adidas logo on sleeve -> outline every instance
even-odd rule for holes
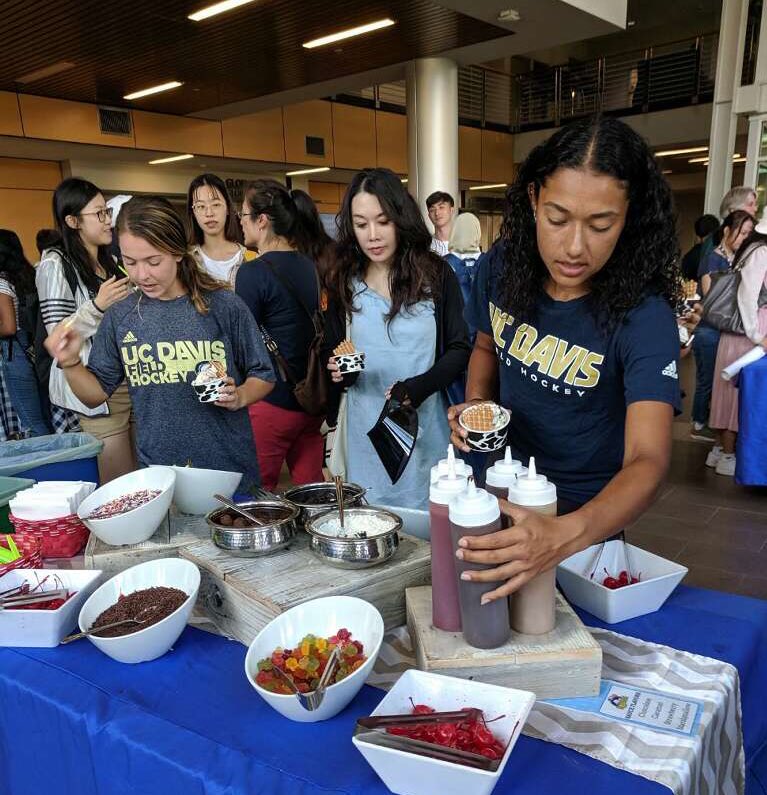
[[[662,375],[666,376],[675,380],[678,380],[678,373],[677,364],[675,360],[669,363],[662,371]]]

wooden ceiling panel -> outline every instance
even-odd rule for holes
[[[0,90],[5,90],[170,113],[185,114],[394,64],[509,35],[508,31],[462,15],[425,0],[338,0],[332,1],[262,0],[197,24],[187,19],[188,14],[208,4],[208,0],[135,0],[128,3],[105,3],[101,0],[62,0],[53,4],[42,0],[12,0],[0,3],[0,28],[3,32],[3,45],[0,49]],[[398,23],[390,28],[314,50],[303,49],[303,41],[389,16]],[[121,99],[126,93],[176,79],[185,83],[180,89],[130,102]],[[73,68],[23,85],[17,78],[61,62],[75,63]]]

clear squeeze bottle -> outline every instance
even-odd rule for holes
[[[510,638],[508,599],[501,598],[484,605],[480,603],[483,594],[497,587],[498,583],[483,583],[461,580],[460,575],[466,570],[477,570],[493,568],[494,566],[465,562],[454,557],[454,563],[458,585],[462,630],[466,642],[475,648],[490,649],[503,645]],[[452,499],[449,506],[449,515],[453,546],[453,550],[459,549],[458,542],[462,537],[486,535],[501,529],[500,509],[497,498],[485,490],[477,488],[471,479],[466,490]]]
[[[438,478],[448,474],[448,468],[452,462],[456,474],[468,478],[473,474],[470,466],[460,458],[456,458],[453,445],[449,444],[447,450],[447,456],[432,467],[430,473],[430,483],[434,483]]]
[[[556,565],[549,570],[542,572],[515,592],[511,598],[511,626],[516,632],[535,635],[544,634],[554,629],[556,610]],[[529,462],[529,471],[525,476],[519,477],[509,489],[508,501],[518,506],[550,516],[557,516],[557,493],[555,485],[536,471],[535,460],[532,456]]]
[[[440,477],[430,485],[429,507],[431,550],[432,592],[432,622],[434,627],[442,630],[457,632],[461,630],[461,619],[457,583],[455,571],[455,548],[452,541],[448,511],[448,504],[457,495],[465,491],[468,483],[468,477],[456,473],[454,460],[449,462],[447,474]]]
[[[526,473],[527,469],[522,465],[521,461],[516,460],[512,458],[511,448],[507,446],[505,452],[504,459],[497,461],[487,470],[485,480],[485,487],[487,491],[499,498],[508,499],[508,493],[509,487],[515,483],[518,477]]]

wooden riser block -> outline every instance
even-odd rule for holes
[[[177,557],[181,548],[210,538],[210,529],[203,516],[195,516],[176,513],[173,509],[162,522],[152,537],[146,541],[136,544],[117,546],[108,545],[91,533],[85,550],[84,557],[85,568],[100,569],[111,576],[135,565],[160,558]]]
[[[416,658],[417,667],[421,670],[531,691],[540,699],[598,695],[602,663],[602,650],[561,594],[557,593],[556,628],[546,635],[536,636],[513,633],[508,643],[496,649],[484,650],[468,646],[461,633],[446,632],[432,627],[432,598],[431,587],[408,588],[406,595],[408,628]]]
[[[348,570],[331,567],[318,560],[311,551],[307,533],[301,531],[288,549],[263,557],[248,558],[233,556],[209,542],[199,543],[184,548],[179,554],[199,567],[202,576],[197,606],[224,634],[249,645],[257,633],[276,616],[297,605],[316,598],[335,595],[346,595],[361,598],[376,606],[382,614],[386,630],[403,625],[406,619],[405,592],[407,588],[429,584],[431,575],[430,543],[400,533],[400,545],[392,559],[381,565],[361,570]]]

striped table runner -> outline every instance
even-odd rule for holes
[[[700,713],[689,736],[617,720],[595,711],[596,698],[543,701],[536,702],[524,730],[525,735],[566,746],[610,765],[644,777],[665,786],[677,795],[743,795],[745,783],[745,758],[742,739],[739,680],[737,669],[726,663],[600,629],[589,628],[603,651],[602,678],[629,688],[636,688],[698,703]],[[407,628],[401,627],[386,635],[374,672],[367,683],[387,690],[404,670],[416,666]]]

